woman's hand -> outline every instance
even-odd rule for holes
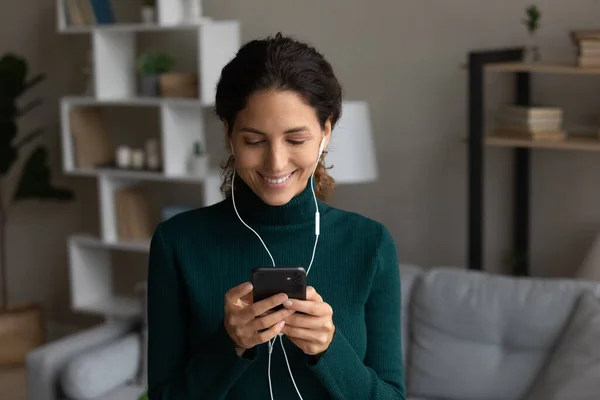
[[[297,312],[285,319],[285,325],[281,332],[289,337],[289,339],[307,355],[318,356],[322,355],[329,347],[332,341],[334,335],[335,329],[332,318],[333,311],[330,305],[324,302],[322,298],[313,287],[308,286],[306,293],[306,301],[290,299],[291,303],[283,302],[286,309]]]
[[[245,350],[266,342],[275,337],[281,330],[285,324],[284,319],[292,315],[295,311],[283,308],[283,309],[263,315],[273,308],[280,305],[288,299],[287,294],[279,294],[255,303],[252,300],[252,285],[247,282],[230,290],[225,296],[225,319],[224,321],[225,329],[236,345],[236,352],[240,357]],[[261,330],[265,330],[262,332],[257,332]]]

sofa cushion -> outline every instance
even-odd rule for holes
[[[424,273],[423,269],[417,266],[406,264],[400,264],[401,284],[401,334],[404,369],[406,370],[407,366],[409,335],[408,327],[410,307],[410,300],[415,282],[417,282],[419,277]]]
[[[433,269],[424,276],[414,290],[411,307],[412,336],[409,367],[407,373],[407,387],[410,395],[451,400],[490,400],[494,399],[513,400],[521,399],[526,393],[568,320],[578,297],[588,287],[600,295],[600,285],[582,281],[533,278],[516,278],[446,267]]]
[[[526,400],[585,400],[598,398],[600,391],[600,346],[598,345],[600,337],[600,302],[591,292],[585,292],[582,296],[565,332],[561,337],[556,347],[529,394]]]
[[[93,399],[106,394],[115,389],[135,379],[139,367],[140,351],[141,344],[139,333],[130,333],[115,341],[103,346],[96,347],[71,359],[61,374],[61,384],[63,392],[70,398],[81,400]]]

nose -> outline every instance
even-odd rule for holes
[[[285,147],[277,144],[272,144],[269,148],[268,153],[266,157],[265,163],[266,169],[270,172],[274,174],[285,171],[288,161],[288,155]]]

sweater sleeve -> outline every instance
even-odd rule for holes
[[[206,345],[199,354],[189,354],[189,339],[187,335],[189,316],[186,304],[184,287],[177,269],[174,254],[164,239],[160,223],[151,239],[148,273],[148,391],[150,400],[185,399],[225,399],[230,388],[240,377],[256,357],[255,349],[247,350],[241,358],[235,351],[235,345],[225,330],[223,323],[215,330],[207,334]]]
[[[405,400],[405,390],[401,338],[401,292],[399,266],[394,242],[387,229],[383,228],[383,232],[378,250],[377,267],[368,299],[365,308],[367,335],[367,351],[364,363],[341,332],[336,331],[330,347],[313,366],[307,358],[309,366],[335,399],[380,400]]]

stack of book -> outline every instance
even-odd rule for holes
[[[65,19],[68,25],[75,26],[103,24],[111,24],[115,22],[112,7],[110,0],[64,0],[64,9]]]
[[[583,68],[600,68],[600,30],[589,30],[585,31],[573,31],[571,34],[572,39],[576,46],[577,50],[577,65]]]
[[[531,139],[532,140],[563,140],[567,137],[563,129],[563,113],[562,109],[557,107],[537,106],[525,106],[509,105],[502,108],[497,117],[496,135],[505,137]]]

